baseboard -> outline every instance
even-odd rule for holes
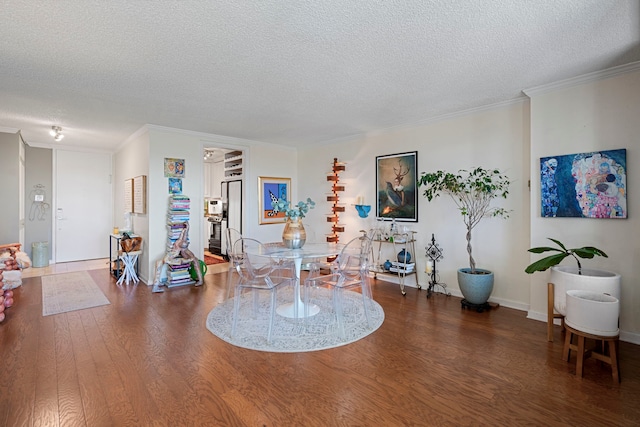
[[[620,340],[625,342],[629,342],[635,344],[640,345],[640,334],[636,333],[621,331],[620,332]]]
[[[545,313],[530,310],[530,306],[526,304],[504,299],[491,297],[489,300],[490,303],[495,303],[505,307],[527,312],[526,318],[547,323],[547,313]],[[640,334],[620,330],[620,340],[622,341],[640,345]],[[377,273],[377,279],[383,281],[400,285],[398,276],[382,273]],[[417,275],[406,276],[405,283],[405,286],[410,287],[417,288],[416,283]],[[453,296],[462,298],[463,297],[459,289],[455,288],[446,288],[447,291]],[[554,319],[554,324],[561,325],[561,319]],[[421,285],[423,289],[426,289],[427,285]],[[412,277],[415,279],[410,279]]]
[[[525,311],[525,312],[529,310],[529,305],[514,301],[505,299],[490,297],[489,300],[490,303],[493,302],[505,307],[515,309],[521,311]]]

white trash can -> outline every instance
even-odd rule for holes
[[[49,266],[49,242],[33,242],[32,245],[32,267],[45,267]]]

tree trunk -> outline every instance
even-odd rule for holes
[[[466,236],[467,242],[467,251],[469,255],[469,261],[472,275],[475,271],[475,261],[472,255],[471,236],[471,229],[468,229]]]

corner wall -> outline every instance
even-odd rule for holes
[[[143,128],[130,137],[125,144],[114,156],[114,179],[113,183],[114,193],[114,210],[113,215],[114,221],[113,225],[123,229],[125,224],[124,205],[124,185],[125,181],[141,175],[148,175],[149,165],[149,137],[147,127]],[[147,282],[149,275],[148,267],[149,263],[149,211],[145,214],[131,214],[131,219],[133,232],[142,237],[143,241],[142,248],[142,253],[139,258],[139,271],[141,280]]]
[[[531,216],[531,246],[547,246],[547,237],[557,238],[569,247],[592,245],[604,250],[609,258],[597,257],[582,264],[589,267],[619,272],[622,277],[621,308],[620,321],[621,339],[640,344],[640,292],[636,268],[640,260],[640,196],[640,176],[635,168],[640,162],[638,135],[640,135],[640,71],[550,92],[531,95],[531,162],[530,166],[532,179]],[[628,219],[551,218],[542,218],[540,214],[540,194],[539,159],[543,157],[622,148],[627,148],[627,197]],[[536,273],[531,276],[531,311],[528,316],[535,318],[546,317],[546,286],[549,272]],[[531,261],[540,258],[532,255]]]
[[[19,133],[12,134],[10,133],[0,132],[0,168],[7,179],[7,184],[0,186],[0,199],[3,205],[2,224],[0,227],[0,244],[20,242],[19,223],[20,223],[19,206],[20,200],[20,189],[18,185],[7,185],[9,177],[16,179],[19,175],[19,168],[20,162],[19,147],[22,142]]]

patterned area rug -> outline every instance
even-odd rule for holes
[[[327,349],[349,344],[365,337],[379,328],[384,320],[384,311],[378,303],[372,300],[368,302],[370,322],[367,326],[361,294],[349,291],[345,292],[344,305],[344,319],[346,340],[339,337],[337,323],[331,297],[331,293],[328,289],[320,288],[315,291],[311,302],[319,306],[320,312],[313,317],[298,319],[287,318],[276,314],[273,327],[271,344],[267,342],[267,337],[270,309],[270,292],[260,291],[258,315],[253,317],[253,298],[249,292],[242,295],[237,331],[235,336],[231,337],[233,315],[234,297],[215,307],[208,315],[206,325],[208,330],[221,339],[231,344],[248,349],[271,352],[303,352]],[[293,301],[291,289],[278,290],[278,305]]]
[[[222,259],[215,257],[204,254],[204,261],[206,265],[212,265],[216,264],[225,263],[226,261]]]
[[[74,272],[47,276],[42,276],[43,316],[52,315],[77,310],[110,304],[109,301],[89,274],[85,271]]]

